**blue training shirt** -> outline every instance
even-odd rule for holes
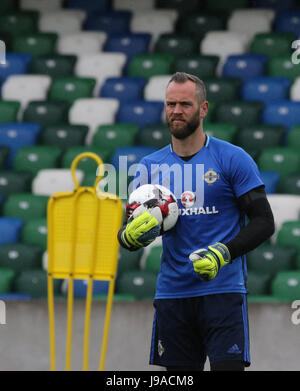
[[[210,281],[202,281],[194,270],[192,263],[189,259],[190,253],[218,242],[226,243],[235,237],[246,222],[245,217],[237,207],[237,198],[254,188],[263,185],[257,166],[253,159],[241,148],[216,138],[207,136],[207,140],[205,146],[187,162],[180,158],[169,145],[143,158],[140,163],[140,169],[137,170],[134,184],[135,188],[145,183],[161,184],[169,188],[177,197],[180,213],[176,226],[162,236],[163,251],[160,270],[157,281],[155,298],[173,298],[192,297],[210,294],[236,292],[247,293],[245,284],[247,275],[246,262],[246,256],[238,257],[231,263],[221,268],[216,277]]]

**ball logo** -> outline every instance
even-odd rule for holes
[[[195,194],[193,192],[189,191],[185,191],[181,196],[181,201],[182,205],[186,208],[192,207],[194,205],[195,201]]]

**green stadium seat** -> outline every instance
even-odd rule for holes
[[[100,125],[97,129],[93,137],[92,145],[98,147],[102,149],[106,149],[112,154],[116,148],[123,146],[130,146],[134,144],[135,138],[139,130],[138,125],[127,123],[113,123],[115,124]]]
[[[57,39],[58,37],[56,33],[44,33],[38,32],[40,33],[34,33],[17,36],[13,39],[12,44],[12,51],[19,53],[25,53],[29,54],[34,57],[37,57],[45,55],[51,55],[55,53]]]
[[[30,73],[37,74],[45,74],[51,77],[63,77],[73,75],[76,62],[77,58],[75,55],[62,55],[55,54],[51,55],[47,55],[41,56],[34,58],[31,64],[29,69]]]
[[[33,33],[37,30],[37,20],[35,12],[28,12],[24,11],[20,12],[18,11],[14,11],[3,14],[0,14],[0,33],[8,34],[12,36],[18,36]]]
[[[122,200],[127,199],[128,193],[128,187],[130,183],[133,179],[133,177],[127,175],[127,172],[117,172],[111,173],[109,177],[107,172],[104,176],[100,181],[99,185],[101,190],[102,191],[118,195]],[[94,173],[87,173],[83,180],[84,186],[93,186],[95,181],[96,177]]]
[[[291,301],[297,299],[299,299],[300,295],[300,272],[294,270],[292,271],[285,271],[279,272],[273,280],[271,287],[272,295],[279,299],[283,301]]]
[[[1,267],[0,270],[0,294],[12,292],[13,286],[15,276],[15,272],[11,268],[7,268]]]
[[[272,276],[276,275],[279,271],[288,270],[295,268],[295,263],[297,252],[295,249],[282,246],[275,244],[265,244],[258,247],[247,254],[247,267],[252,271],[265,273],[272,274]]]
[[[28,294],[33,298],[47,298],[47,275],[46,271],[39,269],[28,269],[30,270],[25,270],[20,273],[16,278],[14,282],[14,291],[18,293]],[[60,295],[62,280],[54,279],[53,282],[53,289],[54,295]]]
[[[119,252],[118,263],[117,278],[119,278],[122,274],[126,272],[135,270],[139,270],[140,266],[140,260],[144,250],[140,249],[136,251],[131,252],[121,247],[120,246]]]
[[[283,178],[281,186],[281,190],[283,193],[290,194],[300,195],[300,172],[299,174],[295,174],[289,175]]]
[[[300,125],[296,125],[292,127],[288,133],[287,138],[287,146],[294,148],[298,148],[299,151],[300,149]]]
[[[9,155],[10,151],[9,147],[4,146],[0,146],[0,169],[5,169],[6,165],[6,162]]]
[[[300,251],[300,220],[298,221],[288,221],[284,222],[279,230],[277,237],[277,244],[283,246],[296,249],[298,251]]]
[[[238,79],[232,78],[221,77],[219,78],[213,78],[205,79],[205,82],[207,94],[207,100],[215,102],[217,104],[221,102],[227,102],[233,100],[239,99],[239,90],[242,82]]]
[[[31,192],[31,183],[32,177],[29,173],[21,172],[17,172],[10,170],[4,170],[0,172],[0,193],[5,197],[9,197],[7,196],[17,193]]]
[[[190,35],[198,44],[202,40],[206,33],[212,31],[216,31],[225,29],[225,21],[224,17],[220,14],[212,13],[199,13],[195,12],[195,13],[185,16],[180,15],[176,26],[176,30],[182,33]]]
[[[78,155],[84,152],[91,152],[96,154],[102,159],[103,163],[107,163],[109,155],[109,151],[98,147],[92,146],[74,146],[67,149],[64,153],[62,157],[62,168],[70,168],[73,161]],[[90,173],[94,174],[96,180],[97,163],[93,159],[88,158],[82,159],[79,163],[77,167],[78,170],[82,170],[85,174]]]
[[[254,152],[260,154],[265,148],[270,147],[276,147],[281,145],[285,132],[285,128],[281,126],[261,124],[253,126],[245,127],[241,129],[237,132],[236,139],[236,143],[250,154]]]
[[[293,33],[277,32],[269,32],[265,33],[259,33],[255,35],[251,42],[249,52],[257,54],[263,54],[269,56],[270,58],[274,57],[291,55],[292,51],[291,47],[291,43],[296,39],[295,35]]]
[[[164,33],[159,36],[155,43],[154,48],[154,53],[168,53],[175,56],[186,56],[198,53],[199,49],[196,41],[190,37],[186,35],[173,33]]]
[[[41,268],[42,264],[42,257],[43,253],[41,247],[36,245],[32,245],[20,243],[12,243],[8,244],[2,244],[0,247],[0,268],[9,268],[13,270],[17,274],[26,269]]]
[[[46,217],[47,210],[48,196],[35,195],[30,193],[20,193],[18,194],[11,194],[4,203],[3,208],[3,216],[12,217],[16,217],[21,218],[25,222],[27,222],[34,218],[39,218]]]
[[[174,60],[174,56],[170,54],[150,53],[140,54],[136,55],[129,61],[128,68],[128,76],[149,78],[153,76],[160,75],[167,75],[171,73],[171,67]]]
[[[93,96],[94,89],[96,85],[96,80],[92,78],[84,77],[68,76],[60,77],[54,78],[48,92],[48,99],[55,101],[65,101],[71,105],[76,99],[83,98],[89,98]]]
[[[17,171],[22,171],[29,172],[33,175],[36,175],[39,170],[47,168],[54,168],[58,167],[59,161],[60,156],[62,152],[61,149],[55,146],[50,146],[36,145],[34,146],[24,147],[20,148],[14,158],[13,163],[13,169]]]
[[[254,271],[248,271],[247,280],[247,287],[249,295],[266,295],[270,294],[270,290],[271,276],[269,273],[258,271],[260,272]]]
[[[47,250],[47,220],[46,218],[43,218],[39,219],[33,219],[28,222],[24,224],[21,234],[21,238],[20,242],[23,243],[28,244],[32,244],[37,245],[41,247],[43,251]]]
[[[160,270],[162,250],[162,246],[158,245],[156,246],[152,246],[146,258],[144,270],[150,272],[154,272],[152,273],[158,274]]]
[[[289,53],[288,55],[282,56],[277,56],[270,59],[268,64],[267,73],[270,76],[288,77],[292,79],[295,79],[300,76],[300,70],[298,64],[294,64],[292,61],[291,56]]]
[[[175,62],[172,67],[172,72],[184,72],[196,75],[198,77],[201,79],[211,78],[216,76],[216,72],[217,66],[219,62],[219,57],[212,55],[193,55],[188,56],[176,56]]]
[[[234,141],[234,138],[238,128],[235,124],[223,123],[206,123],[204,130],[205,132],[208,136],[212,136],[231,143]]]
[[[135,270],[137,271],[132,271],[124,272],[118,280],[116,286],[116,293],[133,295],[137,299],[153,299],[155,294],[156,284],[156,280],[157,276],[156,273],[139,270]]]
[[[232,101],[227,102],[223,102],[217,105],[214,111],[214,116],[215,122],[220,122],[236,124],[238,127],[242,127],[259,124],[261,119],[261,115],[263,107],[263,104],[260,102]]]
[[[65,102],[60,102],[52,101],[46,100],[48,101],[31,101],[27,106],[24,111],[23,116],[23,122],[31,122],[38,123],[44,127],[57,124],[63,123],[68,121],[68,115],[69,105]]]
[[[85,141],[89,128],[85,125],[78,125],[74,124],[62,123],[63,124],[53,125],[45,127],[40,136],[40,143],[44,145],[55,146],[59,147],[63,152],[72,146],[84,145]]]
[[[136,138],[136,143],[139,145],[152,146],[159,149],[164,147],[169,144],[170,144],[171,140],[170,132],[167,125],[165,124],[159,124],[155,125],[149,125],[139,130],[139,131]]]
[[[21,103],[17,101],[8,101],[0,100],[0,123],[13,122],[17,122],[18,120],[18,113],[20,109],[21,105]]]
[[[276,147],[274,148],[265,148],[261,154],[258,161],[258,165],[260,170],[265,171],[275,171],[280,173],[280,184],[285,176],[292,174],[300,173],[300,157],[299,152],[295,149],[288,147]]]

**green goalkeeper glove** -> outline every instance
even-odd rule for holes
[[[120,230],[118,237],[121,245],[126,248],[130,250],[136,250],[140,248],[148,245],[152,242],[159,236],[160,232],[160,225],[155,217],[152,217],[148,211],[142,212],[142,214],[128,222],[126,226]]]
[[[189,258],[193,263],[194,270],[197,272],[201,279],[205,281],[209,281],[215,278],[221,267],[230,263],[231,257],[228,248],[223,244],[218,242],[213,245],[209,246],[208,245],[208,249],[200,249],[190,254]]]

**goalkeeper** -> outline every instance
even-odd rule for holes
[[[163,251],[160,270],[157,281],[154,303],[155,312],[154,317],[150,364],[163,366],[170,370],[203,370],[206,359],[209,358],[211,370],[242,370],[250,364],[248,318],[247,309],[247,290],[246,286],[247,272],[245,254],[267,240],[274,232],[274,219],[257,166],[253,160],[243,149],[205,134],[203,120],[208,112],[209,105],[206,99],[205,84],[195,76],[180,72],[173,75],[167,86],[165,106],[166,119],[171,135],[171,144],[142,159],[141,164],[146,166],[149,177],[139,179],[139,184],[161,182],[162,175],[156,177],[151,170],[151,166],[158,162],[165,168],[176,164],[181,166],[182,179],[174,175],[170,181],[170,190],[174,192],[177,178],[185,185],[184,176],[185,171],[193,176],[189,180],[191,188],[183,188],[182,193],[190,192],[192,202],[187,205],[183,197],[179,200],[180,216],[174,228],[162,235]],[[118,237],[121,245],[129,250],[134,250],[149,245],[159,234],[159,223],[147,211],[132,220],[120,230]],[[183,170],[187,164],[195,168],[198,164],[204,166],[204,202],[200,209],[190,204],[198,198],[196,182],[200,179],[196,170]]]

